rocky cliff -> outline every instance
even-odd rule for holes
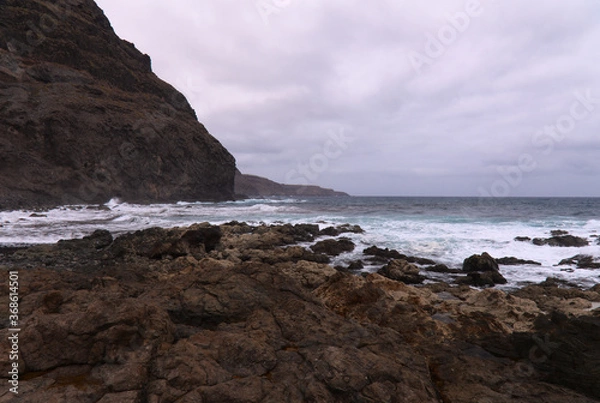
[[[234,197],[235,159],[198,121],[195,113],[181,93],[152,73],[150,58],[137,50],[133,44],[118,38],[101,9],[91,0],[8,0],[0,2],[0,209],[45,206],[73,203],[99,203],[115,197],[132,202],[148,202],[190,200],[222,200]]]
[[[346,193],[333,190],[312,185],[299,185],[281,184],[263,177],[253,175],[243,174],[238,169],[235,176],[235,192],[237,196],[252,197],[287,196],[308,196],[325,197],[348,196]]]

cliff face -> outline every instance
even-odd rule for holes
[[[235,159],[199,122],[194,112],[182,94],[152,73],[150,58],[137,50],[134,45],[118,38],[101,9],[91,0],[8,0],[0,2],[0,209],[31,207],[75,203],[102,203],[115,196],[130,202],[149,202],[191,200],[225,200],[234,197]]]
[[[285,196],[305,196],[326,197],[349,196],[346,193],[311,185],[297,185],[281,184],[259,176],[243,174],[238,170],[235,177],[235,192],[237,196],[254,197]]]

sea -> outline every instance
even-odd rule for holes
[[[132,231],[153,227],[169,228],[203,222],[220,224],[232,221],[246,222],[250,224],[315,223],[322,228],[344,224],[360,225],[365,231],[361,234],[343,234],[356,242],[356,250],[336,257],[334,264],[345,265],[354,260],[363,258],[361,250],[373,245],[397,250],[406,255],[428,258],[453,268],[461,268],[463,260],[471,255],[487,252],[495,258],[510,257],[538,261],[541,265],[500,266],[500,270],[509,283],[498,288],[513,289],[554,277],[583,288],[588,288],[600,283],[600,270],[580,269],[570,265],[558,265],[561,260],[580,254],[593,256],[600,263],[600,198],[464,198],[442,197],[299,197],[254,199],[215,203],[203,202],[141,205],[124,203],[116,199],[100,206],[64,206],[44,211],[0,211],[0,246],[17,246],[46,243],[85,236],[97,229],[107,229],[115,236]],[[515,237],[548,238],[552,230],[564,230],[575,236],[588,238],[590,245],[583,247],[565,247],[537,246],[529,242],[516,241]],[[441,274],[425,273],[431,281],[448,280]],[[376,271],[379,267],[366,265],[363,271]]]

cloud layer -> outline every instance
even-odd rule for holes
[[[98,0],[118,34],[152,57],[154,72],[184,92],[207,128],[235,155],[241,170],[287,183],[291,180],[331,187],[359,195],[536,196],[600,196],[600,74],[600,3],[591,0],[519,2],[515,0],[430,1],[425,4],[390,0],[368,3],[355,0],[210,0],[204,1]]]

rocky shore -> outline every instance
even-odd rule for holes
[[[102,229],[83,239],[0,251],[1,300],[9,301],[8,271],[19,273],[19,396],[9,391],[9,344],[0,343],[2,383],[0,402],[163,402],[385,402],[488,403],[499,402],[592,403],[600,400],[600,285],[588,290],[569,288],[552,279],[509,293],[492,288],[476,289],[467,285],[430,282],[421,285],[424,266],[433,271],[451,270],[433,262],[374,246],[366,249],[364,258],[381,265],[380,273],[360,274],[361,261],[346,267],[331,267],[331,256],[356,247],[343,234],[361,230],[355,226],[321,229],[316,225],[251,225],[233,222],[219,226],[200,224],[185,228],[150,229],[116,237]],[[466,281],[498,277],[497,261],[484,253],[468,258],[458,276]],[[7,341],[11,324],[3,320],[0,337]],[[8,318],[8,303],[1,304],[2,318]]]

